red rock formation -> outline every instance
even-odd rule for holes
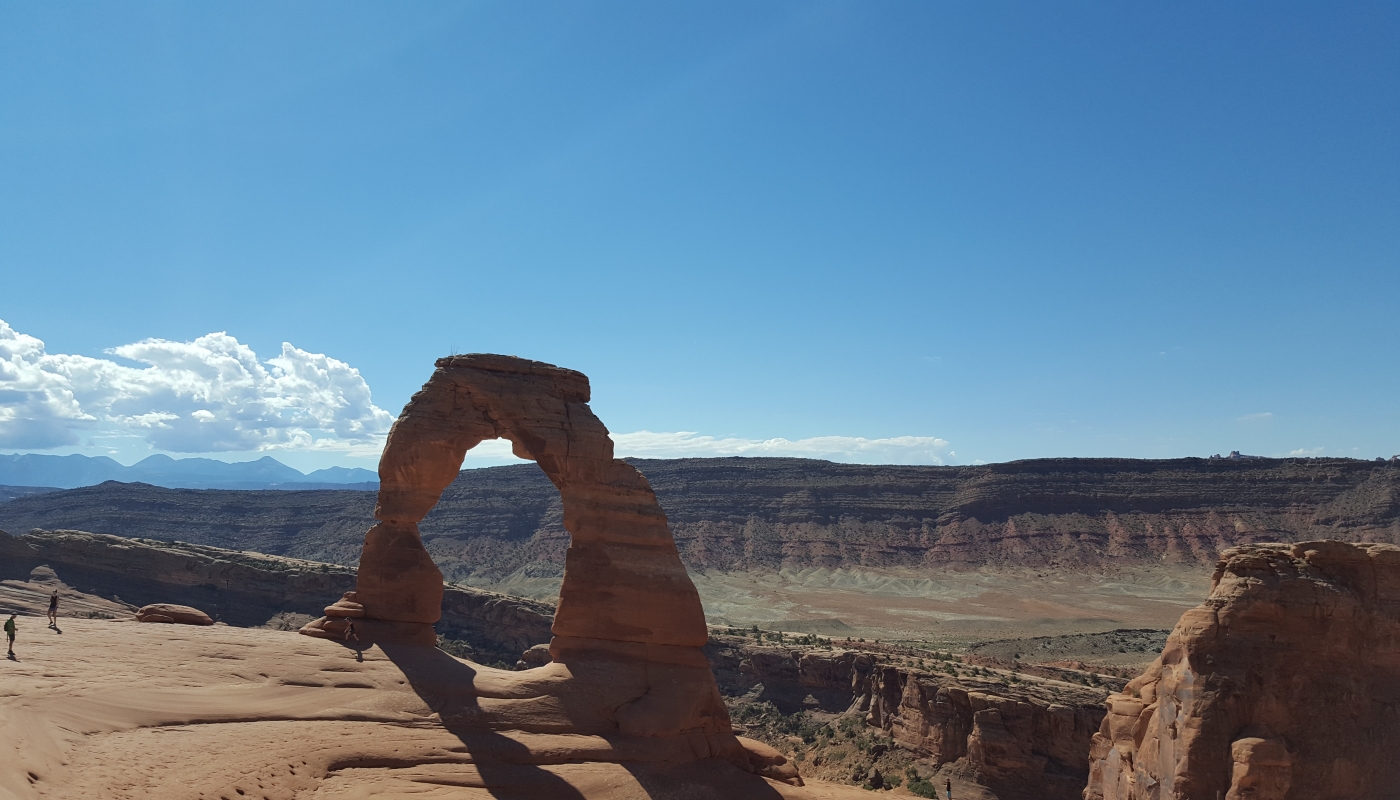
[[[1023,672],[1014,685],[997,678],[958,677],[891,664],[881,654],[848,650],[813,650],[791,647],[751,645],[720,635],[708,647],[717,673],[733,694],[752,688],[737,678],[763,683],[762,697],[781,707],[809,706],[816,699],[823,709],[866,713],[867,723],[886,732],[899,746],[939,765],[954,764],[955,773],[993,789],[1002,800],[1068,800],[1081,796],[1088,774],[1085,755],[1103,716],[1104,691],[1057,682],[1026,680]]]
[[[366,536],[354,601],[363,605],[368,619],[425,624],[437,622],[442,604],[442,576],[423,547],[417,526],[459,472],[465,453],[485,439],[507,438],[517,456],[534,460],[557,487],[564,503],[564,524],[572,536],[554,629],[557,647],[564,649],[615,649],[622,644],[698,648],[708,640],[700,600],[678,557],[665,517],[644,477],[633,467],[615,458],[607,430],[587,406],[590,389],[584,375],[549,365],[502,356],[476,355],[441,359],[432,378],[409,403],[392,429],[380,465],[381,486],[375,516],[379,521]]]
[[[1372,798],[1395,797],[1400,790],[1400,685],[1400,547],[1323,541],[1288,545],[1249,545],[1226,551],[1215,570],[1213,591],[1202,605],[1182,616],[1157,663],[1108,700],[1109,712],[1093,742],[1086,800],[1254,800]]]
[[[1103,694],[1062,684],[981,685],[947,676],[877,665],[870,673],[867,722],[883,729],[899,744],[942,765],[957,762],[966,776],[993,789],[1004,800],[1019,798],[1077,798],[1086,782],[1084,758],[1102,713],[1090,703]]]
[[[169,623],[199,625],[211,625],[215,622],[204,612],[189,606],[172,604],[152,604],[144,606],[135,612],[135,619],[140,622]]]
[[[29,608],[42,617],[53,589],[62,590],[62,616],[129,616],[138,606],[160,602],[193,606],[230,625],[257,627],[280,613],[319,614],[326,600],[354,588],[355,570],[335,565],[185,543],[139,540],[75,531],[32,531],[18,538],[0,534],[0,610]],[[446,587],[437,632],[450,639],[467,642],[486,661],[514,660],[523,649],[550,641],[553,605],[460,586]]]
[[[469,355],[440,359],[430,380],[409,402],[391,430],[379,467],[381,483],[374,525],[366,535],[355,591],[326,609],[327,616],[302,629],[308,635],[339,638],[348,618],[355,618],[363,639],[432,642],[443,599],[443,578],[424,547],[417,526],[459,473],[465,453],[486,439],[506,438],[517,456],[535,461],[561,493],[564,525],[571,535],[550,650],[554,663],[520,674],[522,702],[496,712],[503,727],[680,739],[696,758],[718,756],[766,774],[777,774],[767,752],[750,757],[732,732],[728,715],[701,647],[709,638],[699,597],[681,562],[664,515],[646,479],[633,466],[614,458],[608,431],[588,407],[590,387],[583,374],[542,363],[495,355]],[[538,704],[541,693],[557,698],[556,704]]]

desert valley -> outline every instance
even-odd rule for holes
[[[801,0],[442,2],[0,2],[0,631],[0,800],[1400,800],[1400,190],[1400,3],[1093,3]]]
[[[1318,459],[1046,460],[974,467],[866,467],[793,459],[610,460],[606,430],[586,420],[587,381],[576,373],[514,359],[479,356],[446,359],[390,436],[377,490],[196,490],[112,482],[72,490],[12,489],[0,515],[0,610],[22,613],[21,656],[3,678],[8,759],[0,787],[14,797],[149,797],[349,797],[385,795],[528,797],[833,797],[868,791],[994,798],[1156,798],[1164,780],[1239,797],[1285,797],[1291,784],[1325,797],[1381,796],[1397,777],[1364,755],[1392,745],[1400,579],[1400,463]],[[501,436],[539,465],[456,471],[473,442]],[[170,621],[168,606],[197,608],[213,626],[139,624],[137,617]],[[54,590],[61,596],[61,624],[45,632],[36,624]],[[169,755],[215,752],[218,770],[178,766]],[[1316,647],[1337,663],[1301,655]]]

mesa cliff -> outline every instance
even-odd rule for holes
[[[798,459],[725,458],[721,459],[627,460],[646,476],[666,514],[683,561],[692,570],[734,570],[818,567],[837,568],[1028,566],[1070,569],[1169,562],[1210,565],[1229,547],[1261,541],[1305,541],[1323,538],[1400,544],[1400,464],[1331,459],[1206,460],[1050,459],[964,467],[877,467]],[[70,529],[189,542],[347,564],[358,558],[363,531],[373,519],[374,493],[345,491],[255,492],[163,489],[145,484],[108,484],[0,502],[0,528],[19,533],[33,528]],[[533,465],[466,470],[455,478],[419,525],[426,548],[448,579],[487,586],[510,575],[559,576],[568,542],[559,495],[543,472]]]
[[[1216,569],[1209,599],[1182,617],[1154,665],[1107,701],[1108,713],[1093,740],[1086,800],[1190,800],[1221,797],[1233,800],[1400,798],[1400,715],[1400,547],[1323,541],[1243,546],[1225,552]]]

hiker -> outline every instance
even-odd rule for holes
[[[58,590],[55,590],[50,598],[48,611],[49,627],[54,628],[58,627],[56,621],[58,612],[59,596]]]
[[[15,622],[16,614],[12,613],[4,625],[4,630],[8,640],[8,656],[14,657],[13,645],[16,637],[17,627]]]
[[[344,640],[347,641],[353,640],[357,642],[359,641],[358,633],[352,620],[347,620],[347,626],[344,635]]]
[[[945,788],[946,792],[947,800],[952,800],[952,795],[951,780],[947,779],[945,782]]]

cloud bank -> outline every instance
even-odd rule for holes
[[[84,434],[138,437],[159,450],[185,453],[288,449],[364,450],[376,454],[394,417],[373,404],[369,387],[357,370],[342,361],[283,343],[281,354],[261,362],[253,350],[226,333],[212,333],[185,343],[152,338],[110,349],[107,354],[145,365],[134,368],[109,359],[47,353],[43,341],[16,331],[0,319],[0,448],[46,449],[81,444]]]
[[[344,362],[283,343],[280,355],[261,361],[253,350],[226,333],[211,333],[189,342],[149,339],[105,351],[116,359],[48,353],[42,340],[19,332],[0,319],[0,448],[38,450],[113,442],[118,437],[172,453],[221,453],[275,450],[319,450],[357,458],[377,458],[394,417],[372,403],[369,386],[357,370]],[[612,434],[619,457],[666,458],[742,456],[786,456],[869,464],[942,464],[955,455],[946,439],[913,436],[873,439],[829,435],[796,440],[718,437],[689,432],[639,432]],[[507,442],[485,441],[467,455],[468,466],[516,462]],[[128,366],[115,358],[142,365]]]

